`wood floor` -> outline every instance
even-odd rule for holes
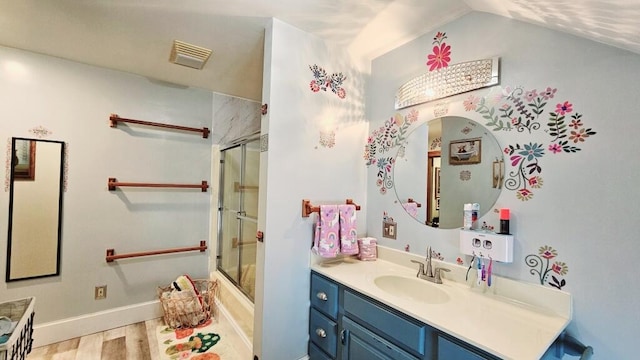
[[[163,324],[162,319],[156,319],[130,325],[53,344],[33,349],[26,360],[153,360],[159,360],[159,355],[155,332],[157,325]]]
[[[156,326],[165,324],[162,318],[133,324],[123,327],[114,329],[32,349],[31,353],[27,356],[27,360],[160,360],[156,334]],[[223,359],[227,360],[248,360],[252,358],[250,349],[237,333],[225,316],[220,316],[217,320],[220,326],[227,330],[226,334],[235,334],[229,339],[240,355],[241,359]]]

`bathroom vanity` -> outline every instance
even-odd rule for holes
[[[435,284],[416,278],[416,271],[410,262],[412,255],[382,250],[390,255],[390,259],[365,262],[349,259],[313,265],[311,276],[309,338],[309,355],[311,360],[338,359],[346,360],[373,359],[429,360],[444,359],[467,360],[490,359],[555,359],[550,348],[571,320],[571,299],[568,293],[535,285],[497,278],[492,288],[469,285],[465,280],[466,268],[452,264],[435,262],[436,266],[447,267],[452,271],[443,276],[443,284]]]

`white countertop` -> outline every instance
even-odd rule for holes
[[[522,283],[507,279],[496,277],[490,290],[485,285],[475,288],[464,282],[465,268],[454,264],[434,262],[434,266],[450,268],[451,273],[443,273],[443,284],[430,284],[446,292],[450,299],[447,303],[428,304],[389,293],[377,287],[373,282],[376,277],[384,275],[394,275],[416,279],[417,267],[408,260],[414,256],[384,249],[379,252],[379,259],[375,261],[359,261],[352,258],[348,258],[311,265],[311,269],[361,293],[381,302],[433,327],[501,358],[518,360],[539,359],[571,321],[571,296],[565,292],[533,284]],[[388,260],[380,258],[381,254],[391,254]]]

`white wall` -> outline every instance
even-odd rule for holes
[[[549,110],[554,112],[556,103],[571,101],[586,126],[598,132],[579,145],[582,150],[574,154],[552,154],[546,147],[551,139],[543,130],[532,132],[493,132],[501,146],[536,142],[545,144],[545,154],[540,160],[544,184],[529,201],[518,200],[514,191],[504,189],[494,208],[508,207],[512,209],[511,228],[516,240],[514,263],[497,265],[496,273],[527,282],[540,282],[523,259],[530,254],[538,254],[540,247],[551,246],[558,252],[555,260],[567,263],[569,272],[563,277],[568,284],[563,288],[574,296],[574,320],[568,328],[571,334],[594,348],[597,359],[631,359],[636,352],[636,334],[640,333],[640,320],[635,299],[640,295],[640,281],[634,268],[640,248],[634,216],[640,209],[636,183],[640,172],[635,135],[640,131],[638,94],[640,89],[636,74],[640,73],[640,56],[621,50],[561,33],[483,13],[471,13],[374,60],[372,64],[371,86],[367,88],[367,113],[371,120],[371,129],[375,129],[396,112],[393,108],[395,90],[406,81],[427,71],[426,56],[431,53],[433,37],[439,31],[446,32],[446,42],[451,45],[451,64],[499,56],[501,63],[501,87],[523,86],[525,90],[557,88],[557,92],[540,120],[544,130]],[[395,201],[393,191],[382,196],[375,184],[375,167],[369,170],[367,228],[369,235],[379,237],[381,245],[402,249],[408,244],[415,254],[424,254],[427,244],[442,253],[447,261],[454,262],[460,254],[457,247],[458,230],[440,230],[422,226],[405,214]],[[468,117],[484,125],[487,121],[477,113],[465,110],[462,103],[471,94],[463,94],[443,100],[449,115]],[[398,223],[398,240],[381,238],[380,227],[382,211],[388,211]],[[413,107],[419,112],[421,120],[433,119],[436,102]],[[490,212],[481,219],[497,227],[498,219],[496,213]],[[490,88],[472,92],[478,97],[488,95]],[[513,170],[505,156],[507,171]],[[404,114],[411,109],[398,111]]]
[[[194,127],[212,127],[212,94],[207,91],[177,87],[129,74],[94,67],[13,49],[0,47],[0,101],[2,105],[0,136],[4,141],[12,136],[35,137],[29,130],[41,126],[50,132],[46,139],[66,141],[68,148],[68,189],[63,196],[62,257],[61,276],[8,283],[0,282],[0,301],[31,296],[36,296],[36,325],[63,319],[156,300],[156,286],[167,284],[180,274],[187,273],[195,277],[204,277],[208,275],[207,255],[196,252],[117,261],[109,264],[105,261],[106,248],[115,248],[116,254],[196,245],[209,237],[210,192],[204,193],[197,189],[193,190],[123,188],[113,192],[107,190],[107,178],[114,177],[123,182],[199,183],[210,178],[211,139],[203,139],[200,134],[178,132],[120,123],[116,129],[109,127],[108,121],[110,113],[117,113],[122,117]],[[6,257],[9,192],[2,191],[0,197],[0,277],[4,279]],[[108,299],[94,301],[94,286],[107,284]],[[4,179],[7,167],[0,173]]]
[[[262,153],[260,188],[268,190],[260,193],[261,204],[258,229],[264,231],[265,239],[258,246],[258,271],[255,308],[254,351],[262,360],[303,358],[307,353],[310,274],[309,256],[312,239],[312,226],[315,216],[301,218],[301,199],[309,199],[314,204],[344,202],[347,197],[364,204],[366,169],[355,166],[361,159],[367,127],[364,117],[364,78],[350,63],[344,52],[278,20],[274,20],[266,32],[263,102],[268,104],[269,114],[263,117],[262,134],[268,134],[268,151]],[[309,66],[315,64],[324,68],[330,73],[342,72],[348,77],[343,86],[347,91],[346,99],[340,99],[330,91],[311,92],[309,85],[314,78]],[[335,146],[331,148],[319,144],[320,130],[334,130],[336,134]],[[359,213],[359,228],[364,230],[366,217]]]

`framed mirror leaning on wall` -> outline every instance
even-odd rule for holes
[[[13,137],[11,144],[10,189],[6,282],[60,275],[60,251],[61,239],[63,178],[64,170],[64,142]]]
[[[421,223],[429,226],[450,229],[463,227],[463,207],[465,203],[480,203],[479,217],[491,210],[500,195],[504,174],[504,162],[502,149],[489,129],[471,119],[455,116],[447,116],[420,123],[407,135],[406,140],[399,148],[393,172],[394,189],[399,203],[404,207],[407,213]]]

